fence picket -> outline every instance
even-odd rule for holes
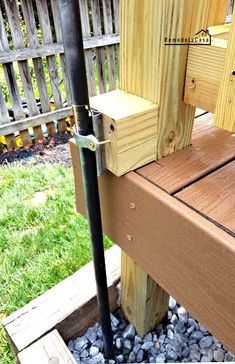
[[[96,95],[96,88],[94,71],[93,52],[92,50],[86,50],[85,53],[85,58],[87,74],[88,83],[89,91],[90,95],[92,96]],[[79,0],[80,8],[82,23],[82,28],[83,38],[86,38],[91,36],[90,31],[89,17],[88,10],[87,1],[83,0]]]
[[[55,27],[55,28],[57,43],[62,44],[62,35],[60,17],[58,0],[51,0],[52,10]],[[65,59],[65,55],[64,54],[60,54],[61,67],[62,67],[63,80],[67,101],[67,105],[70,106],[71,104],[71,100],[69,86],[67,71]]]
[[[25,23],[28,37],[29,46],[36,49],[39,45],[35,20],[33,10],[32,0],[22,0],[21,4]],[[42,60],[41,58],[33,58],[33,64],[36,78],[40,96],[40,100],[42,109],[42,112],[49,112],[50,108],[46,83]],[[37,126],[33,128],[34,131],[35,141],[42,140],[43,136],[41,126]]]
[[[10,62],[11,63],[3,64],[3,69],[8,89],[12,104],[12,108],[14,113],[14,115],[17,120],[25,118],[24,117],[24,113],[17,84],[16,78],[13,66],[14,65]],[[9,46],[3,20],[1,9],[0,10],[0,35],[1,33],[0,42],[0,51],[3,52],[9,51]],[[9,150],[13,149],[16,146],[14,134],[9,134],[11,135],[5,136],[8,149]]]
[[[118,34],[120,33],[120,0],[113,0],[114,18],[115,29],[115,33]],[[119,76],[120,53],[119,48],[119,44],[116,44],[117,54],[117,62],[118,74]],[[118,75],[118,79],[119,81],[119,77]]]
[[[107,55],[108,66],[109,82],[109,90],[112,90],[116,88],[115,71],[115,61],[114,46],[108,46],[106,47]],[[111,4],[111,0],[102,0],[103,7],[104,27],[105,34],[112,34],[113,32],[112,11]]]
[[[7,124],[5,123],[10,123],[10,119],[7,108],[1,85],[0,86],[0,125]],[[8,150],[11,150],[15,148],[16,146],[16,144],[14,134],[10,134],[10,135],[5,136],[5,138],[7,145]]]
[[[63,105],[60,88],[60,83],[58,75],[58,70],[57,68],[55,56],[46,56],[47,63],[50,79],[54,101],[55,109],[59,109],[63,107]],[[53,39],[52,34],[48,9],[47,2],[39,0],[36,0],[36,4],[38,13],[39,21],[41,26],[44,44],[49,44],[53,43]],[[65,119],[61,119],[63,120],[58,120],[58,126],[59,132],[66,132],[66,126]]]
[[[7,108],[4,96],[2,91],[2,87],[0,83],[0,125],[7,124],[5,123],[10,123],[10,119]]]
[[[24,48],[24,40],[22,30],[20,25],[19,16],[17,5],[15,0],[10,1],[4,0],[8,21],[11,31],[12,40],[15,48],[16,49]],[[23,87],[27,104],[28,112],[30,116],[34,116],[40,114],[36,103],[30,74],[29,70],[29,66],[27,61],[19,61],[18,66]],[[24,131],[20,133],[23,145],[30,145],[31,141],[28,130]]]
[[[101,48],[97,48],[95,49],[96,53],[96,61],[99,84],[99,88],[101,94],[102,93],[106,92],[105,71],[105,50]],[[102,36],[101,14],[100,11],[100,4],[98,0],[92,0],[91,3],[92,14],[92,18],[93,32],[94,36]]]

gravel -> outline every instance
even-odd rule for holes
[[[103,354],[103,344],[101,328],[99,322],[89,328],[83,336],[69,341],[68,346],[78,364],[95,364],[136,363],[164,363],[181,362],[185,363],[194,362],[212,362],[235,361],[235,356],[231,353],[199,323],[190,316],[188,312],[171,297],[170,299],[168,317],[164,322],[157,326],[155,330],[147,334],[144,338],[140,338],[137,334],[133,325],[128,323],[122,316],[120,311],[115,314],[111,314],[111,319],[114,338],[115,356],[115,360],[105,360]]]

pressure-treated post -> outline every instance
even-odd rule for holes
[[[125,253],[122,250],[121,263],[121,298],[122,308],[126,317],[127,317],[129,321],[133,323],[138,334],[142,337],[149,331],[153,329],[166,317],[168,309],[169,297],[168,293],[163,290],[152,278]]]
[[[165,46],[166,38],[188,38],[204,28],[217,24],[224,24],[226,17],[229,0],[121,0],[120,85],[121,89],[151,101],[159,105],[158,133],[156,143],[156,159],[166,156],[189,145],[190,143],[195,112],[195,108],[183,102],[183,96],[186,70],[188,46]],[[135,326],[139,334],[143,335],[161,321],[168,309],[168,295],[139,267],[123,252],[122,257],[122,307],[127,317]],[[146,250],[148,246],[146,241]]]
[[[224,69],[222,76],[222,80],[220,86],[217,101],[214,121],[215,125],[223,128],[232,132],[235,132],[235,10],[233,14],[232,22],[226,55]]]

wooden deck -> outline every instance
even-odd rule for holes
[[[234,238],[235,224],[234,208],[235,180],[234,158],[235,154],[235,137],[230,133],[212,126],[212,114],[206,114],[197,118],[195,122],[192,145],[157,162],[153,162],[121,177],[116,177],[109,173],[99,178],[104,232],[114,241],[166,291],[177,299],[197,319],[232,351],[235,352],[235,242]],[[71,140],[71,147],[75,177],[76,193],[78,211],[85,215],[79,157],[75,143]]]
[[[235,226],[235,201],[234,197],[235,187],[235,135],[212,125],[212,114],[209,113],[196,118],[195,123],[192,141],[192,145],[165,158],[156,162],[151,163],[134,171],[149,181],[175,197],[190,207],[196,210],[197,212],[234,236]]]

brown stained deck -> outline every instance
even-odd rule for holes
[[[233,234],[235,236],[235,167],[235,161],[232,161],[219,169],[184,189],[175,195],[173,195],[185,203],[215,223],[218,223],[223,228],[227,229],[229,233]]]
[[[212,114],[205,114],[195,120],[193,136],[192,141],[192,145],[167,157],[162,159],[157,162],[153,162],[136,170],[136,172],[150,181],[163,189],[170,194],[173,194],[195,181],[234,159],[235,155],[235,138],[233,134],[222,129],[212,126]]]
[[[195,119],[192,141],[192,145],[165,158],[147,165],[136,170],[137,173],[149,181],[177,198],[225,230],[235,237],[235,164],[234,160],[235,156],[235,135],[212,125],[213,114],[207,113]]]

